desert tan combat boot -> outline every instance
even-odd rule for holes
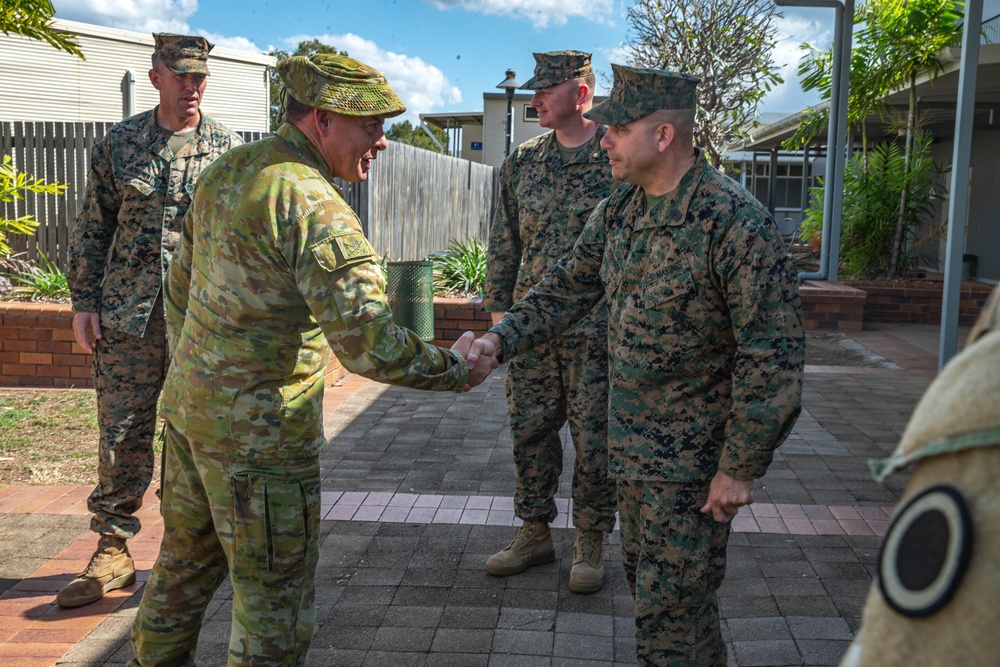
[[[601,589],[604,584],[604,569],[602,555],[604,533],[600,530],[590,530],[578,529],[576,541],[574,547],[574,560],[569,579],[569,587],[571,591],[578,593],[592,593]]]
[[[127,586],[135,582],[136,578],[134,565],[124,539],[109,535],[101,535],[98,547],[85,571],[60,591],[55,601],[62,607],[69,608],[82,606],[98,600],[107,592]]]
[[[490,574],[498,576],[505,576],[520,573],[530,566],[549,563],[555,559],[554,549],[548,524],[542,521],[532,520],[525,520],[514,540],[503,550],[489,557],[486,563],[486,571]]]

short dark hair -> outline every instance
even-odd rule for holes
[[[656,124],[665,123],[673,125],[677,133],[683,135],[691,135],[694,129],[696,118],[696,109],[660,109],[650,114]]]
[[[312,111],[312,108],[300,102],[290,95],[285,88],[283,92],[284,96],[284,118],[285,122],[293,123],[302,119]]]
[[[588,91],[587,100],[591,102],[593,100],[595,93],[596,78],[592,71],[576,79],[577,82],[584,84],[588,86]]]

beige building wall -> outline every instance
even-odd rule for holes
[[[504,158],[507,101],[504,93],[484,93],[483,145],[483,163],[493,166],[499,166]],[[512,129],[511,150],[524,141],[544,133],[546,129],[541,127],[536,119],[532,119],[528,110],[532,94],[528,91],[515,93],[512,105]]]
[[[152,35],[57,19],[53,22],[57,29],[74,35],[87,60],[54,49],[47,42],[0,33],[0,121],[49,121],[70,122],[119,121],[126,117],[128,95],[123,84],[127,77],[134,76],[134,113],[145,111],[158,104],[158,94],[147,77],[154,44]],[[202,107],[204,112],[235,131],[269,131],[267,66],[274,64],[274,57],[215,46],[209,58],[210,75]]]
[[[462,143],[460,157],[475,163],[483,163],[484,145],[484,134],[482,125],[467,124],[462,126]],[[473,150],[473,144],[477,144],[479,148]]]

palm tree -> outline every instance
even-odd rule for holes
[[[948,0],[881,0],[863,5],[857,16],[867,24],[858,36],[859,42],[869,43],[884,54],[884,63],[888,66],[884,76],[885,93],[907,87],[909,94],[905,128],[904,157],[904,173],[909,175],[917,124],[916,82],[918,74],[926,72],[932,80],[942,71],[943,66],[938,57],[943,49],[960,43],[965,3]],[[900,197],[899,210],[889,269],[890,274],[898,274],[906,226],[906,209],[910,188],[905,186]]]
[[[882,100],[895,91],[909,89],[909,100],[905,124],[904,175],[909,176],[918,124],[916,85],[918,74],[927,73],[932,80],[943,70],[939,57],[940,51],[961,41],[965,2],[950,0],[871,0],[859,8],[855,15],[855,24],[861,27],[854,33],[848,103],[848,126],[861,131],[863,156],[868,154],[867,118],[874,112],[884,113],[886,109]],[[800,63],[799,72],[803,89],[819,91],[822,99],[829,99],[831,87],[832,51],[819,51],[808,45],[802,45],[808,53]],[[890,274],[897,275],[900,270],[899,262],[904,244],[910,188],[905,186],[901,192],[896,226],[888,269]],[[828,123],[828,111],[807,115],[791,138],[784,143],[787,148],[799,148],[807,143]]]

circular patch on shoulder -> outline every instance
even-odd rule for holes
[[[924,617],[935,613],[949,601],[964,575],[971,552],[973,529],[967,505],[961,493],[952,486],[938,485],[927,489],[909,501],[895,516],[888,529],[879,560],[879,587],[887,604],[898,613],[910,617]]]

